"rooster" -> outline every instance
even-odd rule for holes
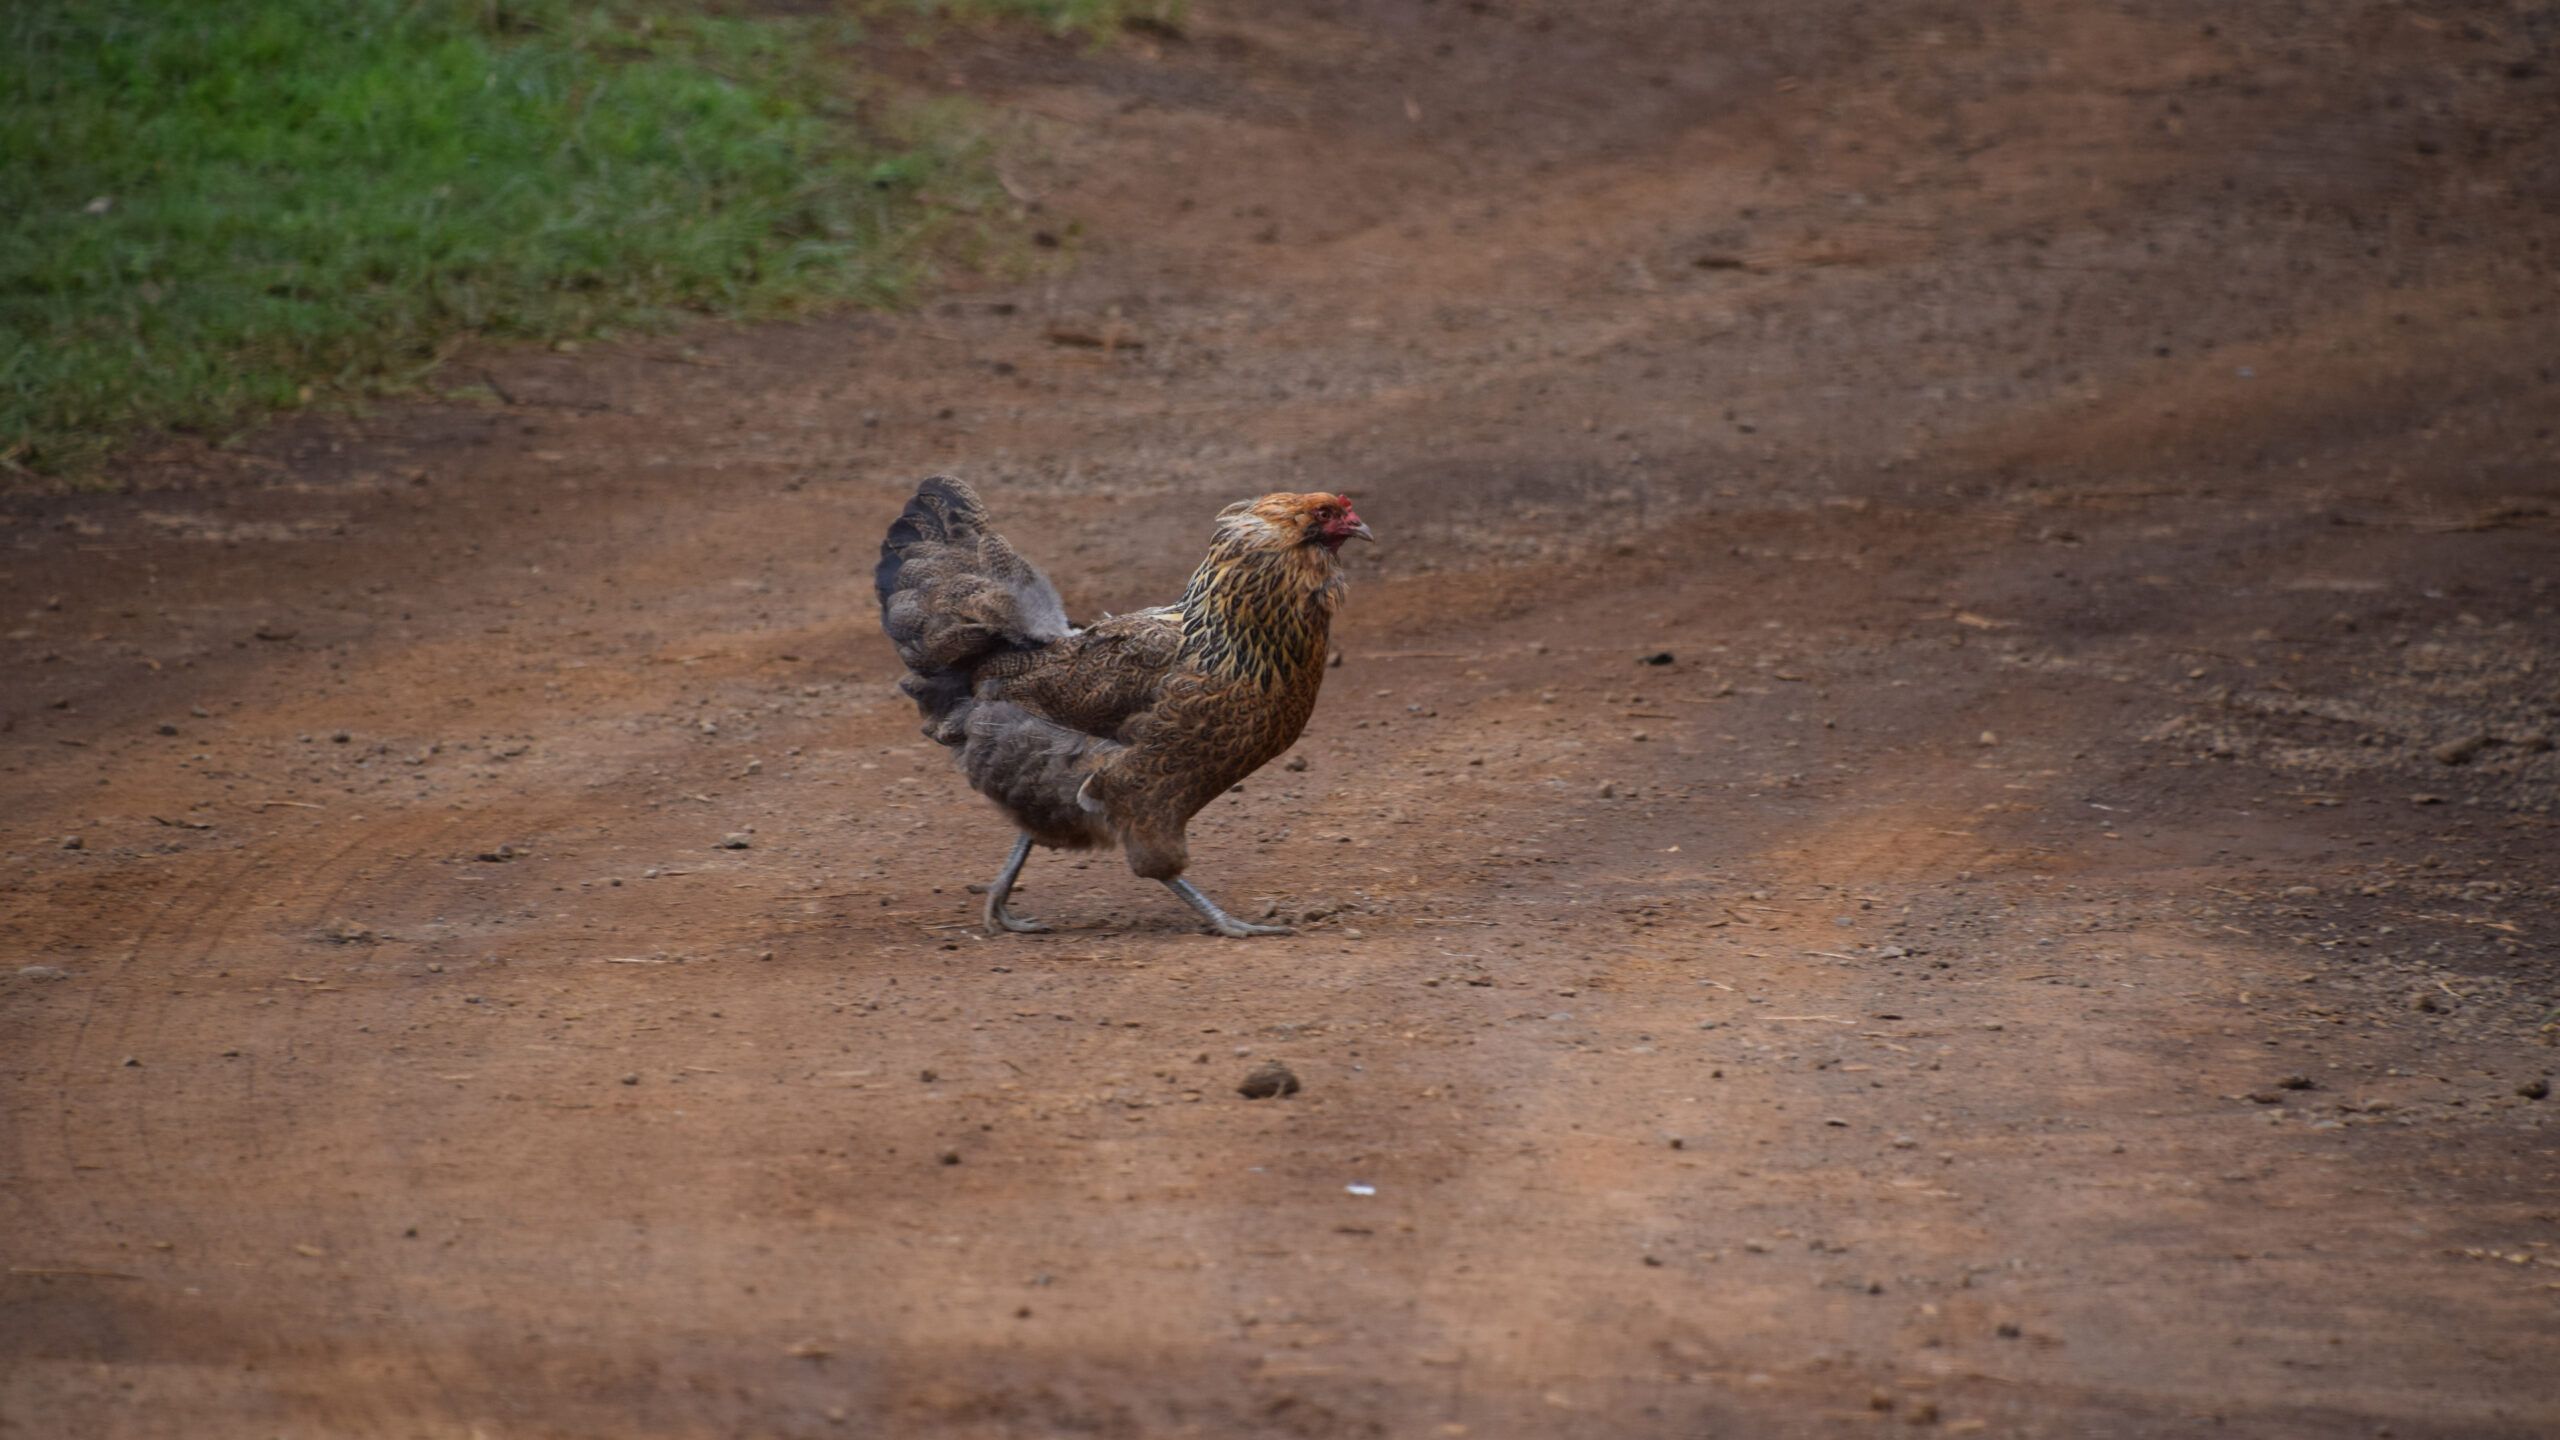
[[[1034,843],[1063,850],[1119,845],[1136,875],[1163,883],[1224,937],[1288,934],[1289,929],[1235,919],[1186,879],[1186,823],[1210,801],[1292,746],[1310,717],[1326,666],[1328,627],[1346,586],[1339,550],[1351,539],[1375,540],[1345,495],[1277,493],[1229,506],[1219,514],[1210,548],[1178,602],[1071,626],[1054,585],[992,528],[981,498],[962,480],[926,479],[886,535],[875,577],[885,630],[909,672],[899,687],[918,704],[926,736],[950,748],[967,781],[1006,813],[1021,833],[985,896],[983,917],[989,932],[1047,930],[1006,904]]]

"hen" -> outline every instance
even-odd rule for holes
[[[983,918],[990,931],[1046,930],[1006,905],[1033,843],[1068,850],[1120,844],[1134,873],[1163,883],[1225,936],[1288,934],[1287,927],[1237,921],[1184,878],[1187,822],[1210,801],[1294,744],[1313,709],[1326,664],[1328,626],[1345,589],[1339,550],[1350,538],[1375,539],[1343,495],[1279,493],[1229,506],[1219,514],[1210,549],[1178,602],[1071,626],[1053,584],[993,529],[979,496],[962,480],[926,479],[886,535],[875,577],[886,632],[909,671],[900,688],[918,703],[927,737],[952,748],[968,782],[1008,814],[1022,834],[986,894]]]

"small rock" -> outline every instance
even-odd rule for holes
[[[2484,748],[2493,742],[2493,737],[2483,733],[2477,733],[2438,745],[2430,753],[2439,763],[2449,766],[2458,766],[2468,763]]]
[[[493,848],[477,853],[474,859],[487,863],[504,863],[517,858],[522,852],[510,843],[505,843]]]
[[[1601,783],[1598,789],[1597,794],[1598,798],[1605,800],[1615,798],[1617,793],[1617,785],[1612,781]]]
[[[79,851],[85,848],[83,837],[77,834],[64,836],[60,843],[60,848],[69,851]]]
[[[164,722],[157,727],[157,733],[162,736],[175,736],[180,733],[176,724]]]
[[[2411,1010],[2424,1013],[2442,1013],[2446,1008],[2435,992],[2423,991],[2414,994],[2409,998],[2408,1005]]]
[[[1673,664],[1675,660],[1674,653],[1666,650],[1651,653],[1642,657],[1642,663],[1652,666],[1667,666]]]
[[[2515,1094],[2531,1100],[2540,1100],[2548,1098],[2552,1089],[2550,1081],[2546,1078],[2537,1078],[2517,1087]],[[30,967],[40,969],[45,967]]]
[[[922,1083],[931,1084],[937,1082],[939,1078],[938,1071],[928,1068],[920,1071],[919,1078]]]
[[[1283,768],[1288,771],[1295,772],[1305,772],[1309,767],[1307,759],[1302,755],[1293,755],[1284,764]]]
[[[956,1166],[962,1163],[962,1155],[955,1149],[943,1149],[939,1155],[939,1163],[945,1166]]]
[[[2317,1082],[2308,1076],[2300,1074],[2292,1074],[2284,1077],[2277,1082],[2281,1089],[2295,1091],[2307,1091],[2319,1088]]]
[[[32,964],[20,967],[16,973],[23,979],[46,981],[58,981],[69,978],[69,972],[61,967],[38,964]]]
[[[1979,734],[1978,744],[1984,747],[1992,747],[1998,745],[1998,738],[1995,732],[1988,730],[1984,730]]]
[[[743,850],[751,848],[753,841],[752,836],[743,832],[732,832],[725,835],[718,843],[715,848],[726,850]]]
[[[640,1076],[635,1072],[622,1076],[620,1083],[626,1086],[637,1086],[640,1082]]]
[[[326,938],[338,944],[374,944],[380,938],[371,928],[351,919],[340,919],[326,933]]]
[[[254,638],[264,641],[279,642],[293,640],[298,634],[298,628],[273,622],[257,626],[253,633]]]
[[[1275,1059],[1261,1064],[1247,1074],[1237,1088],[1238,1093],[1249,1100],[1282,1097],[1298,1093],[1302,1088],[1300,1080],[1289,1067]]]
[[[2412,794],[2409,798],[2411,804],[2418,806],[2432,806],[2444,803],[2444,797],[2440,795],[2429,793]]]

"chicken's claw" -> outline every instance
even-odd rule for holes
[[[1176,877],[1162,882],[1174,893],[1199,913],[1218,934],[1231,938],[1295,934],[1294,929],[1284,925],[1264,925],[1239,920],[1230,915],[1184,878]]]
[[[1021,834],[997,878],[987,888],[983,913],[984,923],[990,934],[1010,933],[1048,933],[1051,927],[1034,919],[1013,914],[1008,908],[1006,902],[1018,879],[1033,844],[1031,835]]]

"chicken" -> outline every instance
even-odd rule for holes
[[[875,577],[885,630],[909,672],[899,687],[917,702],[926,736],[953,749],[968,783],[1009,815],[1021,834],[986,894],[983,917],[990,932],[1046,930],[1006,904],[1033,844],[1065,850],[1119,845],[1136,875],[1163,883],[1225,937],[1285,934],[1288,927],[1238,921],[1187,880],[1186,824],[1202,807],[1294,744],[1312,712],[1326,665],[1328,627],[1346,586],[1338,550],[1352,538],[1375,539],[1343,495],[1279,493],[1229,506],[1219,514],[1210,548],[1178,602],[1071,626],[1054,585],[992,528],[980,498],[964,481],[928,478],[887,533]]]

